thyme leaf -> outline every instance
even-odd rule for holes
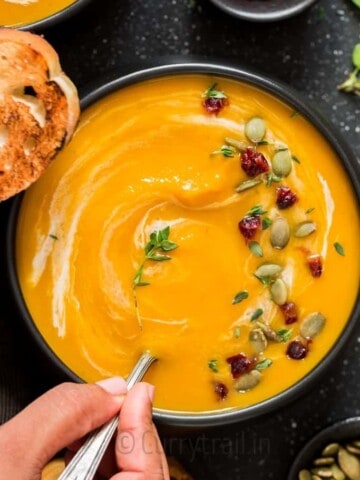
[[[258,257],[262,257],[263,255],[263,251],[261,246],[258,242],[254,241],[250,241],[248,245],[249,249],[253,255],[257,256]]]
[[[255,321],[256,320],[263,314],[263,310],[262,308],[258,308],[258,309],[254,311],[250,318],[251,321]]]
[[[221,154],[226,158],[233,158],[237,152],[237,151],[234,147],[226,145],[224,145],[218,150],[216,150],[211,153],[211,155]]]
[[[217,85],[217,83],[214,83],[210,85],[210,86],[203,94],[204,97],[207,98],[226,99],[227,99],[227,95],[222,91],[216,89]]]
[[[244,300],[244,299],[248,298],[249,295],[247,291],[245,290],[243,291],[241,291],[236,294],[232,302],[232,304],[237,304]]]
[[[273,363],[271,359],[266,358],[256,363],[255,368],[258,370],[263,370],[270,367],[272,364]]]
[[[266,230],[267,229],[271,226],[273,222],[270,218],[266,217],[265,216],[262,220],[262,230]]]
[[[260,205],[255,205],[248,211],[246,215],[262,215],[267,213],[267,211],[263,209],[264,208]]]
[[[283,328],[276,331],[277,339],[278,337],[279,341],[285,343],[291,338],[292,334],[292,329],[289,329]]]
[[[214,373],[218,373],[218,360],[216,359],[211,359],[210,361],[209,359],[208,366]]]
[[[133,278],[133,295],[136,315],[140,329],[142,329],[142,324],[139,309],[136,290],[137,287],[144,287],[151,283],[142,280],[144,266],[147,261],[151,261],[162,262],[171,260],[171,257],[165,253],[175,250],[178,246],[177,244],[169,240],[170,230],[170,226],[167,226],[161,230],[150,232],[149,240],[144,247],[144,257]]]
[[[337,253],[342,256],[345,256],[345,252],[344,248],[339,242],[335,242],[334,245],[334,247]]]

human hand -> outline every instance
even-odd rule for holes
[[[116,377],[95,384],[81,385],[68,383],[57,386],[36,400],[12,419],[0,427],[0,479],[38,480],[43,467],[57,452],[71,444],[72,451],[79,444],[78,440],[113,417],[121,408],[118,434],[115,441],[114,457],[112,461],[107,460],[104,470],[106,480],[113,474],[112,480],[141,480],[145,479],[168,480],[169,476],[165,456],[155,427],[152,421],[152,405],[153,387],[145,383],[136,384],[128,394],[124,379]]]

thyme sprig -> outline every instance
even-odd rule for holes
[[[161,230],[151,232],[149,239],[144,248],[144,257],[133,278],[133,292],[136,314],[139,326],[142,330],[142,326],[137,297],[136,288],[146,286],[150,284],[149,282],[143,281],[143,271],[145,264],[148,260],[159,262],[171,260],[171,256],[165,254],[174,250],[179,246],[170,240],[169,241],[170,231],[170,226],[167,226]]]
[[[212,83],[209,88],[203,93],[203,97],[206,98],[226,99],[227,99],[227,95],[222,91],[216,89],[217,85],[217,83]]]
[[[360,43],[355,45],[352,54],[352,62],[354,67],[353,71],[349,74],[348,78],[338,86],[338,89],[348,93],[353,93],[360,96]]]

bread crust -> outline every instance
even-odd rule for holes
[[[76,127],[80,113],[79,100],[76,87],[62,70],[57,53],[49,43],[41,36],[27,32],[10,29],[0,28],[0,202],[26,188],[42,174],[55,156],[70,139]]]

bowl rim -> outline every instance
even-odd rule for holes
[[[298,474],[300,470],[309,466],[309,463],[321,449],[325,447],[327,443],[346,440],[350,440],[356,436],[353,433],[355,428],[360,436],[360,416],[354,417],[347,417],[332,424],[317,432],[301,449],[296,456],[290,468],[287,478],[287,480],[298,480]]]
[[[71,17],[83,8],[87,4],[91,2],[91,0],[75,0],[74,3],[67,6],[56,12],[45,17],[27,24],[18,26],[10,27],[6,28],[16,28],[17,30],[32,31],[37,31],[51,27],[56,24],[60,23],[61,21],[65,21]]]
[[[360,167],[353,152],[337,130],[318,112],[303,99],[301,94],[287,85],[264,75],[226,64],[223,60],[221,64],[207,61],[203,62],[196,61],[161,65],[136,70],[126,74],[114,75],[106,81],[99,80],[81,97],[81,111],[99,99],[118,90],[137,83],[161,77],[183,74],[201,74],[226,78],[245,83],[265,91],[282,101],[304,116],[315,126],[338,156],[360,206]],[[220,426],[259,417],[279,409],[311,389],[338,355],[348,341],[360,315],[360,293],[359,291],[349,319],[337,340],[322,360],[306,375],[293,385],[276,395],[248,407],[223,409],[214,411],[196,412],[185,412],[154,408],[154,420],[167,426],[192,428]],[[16,272],[15,246],[17,218],[23,194],[19,194],[12,201],[6,233],[6,255],[8,278],[13,296],[20,313],[37,344],[53,364],[75,382],[84,382],[81,378],[66,366],[50,347],[37,328],[26,306],[20,287]]]
[[[299,14],[318,0],[298,0],[295,5],[283,7],[275,11],[270,11],[263,10],[255,13],[246,9],[243,5],[233,6],[232,2],[227,0],[209,0],[215,5],[227,13],[241,19],[256,22],[271,22],[285,19]]]

